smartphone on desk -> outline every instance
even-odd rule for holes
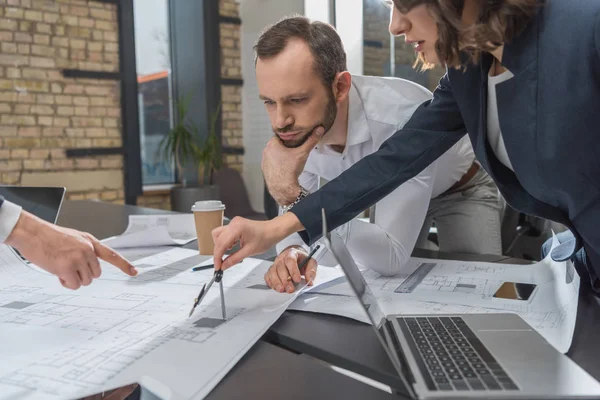
[[[528,283],[504,282],[496,292],[493,296],[494,299],[512,300],[530,302],[534,295],[538,285]]]

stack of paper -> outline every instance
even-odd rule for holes
[[[176,399],[200,399],[207,395],[245,353],[279,317],[299,293],[303,286],[293,295],[277,293],[264,285],[263,275],[271,264],[251,258],[224,273],[227,320],[222,319],[218,289],[212,289],[190,319],[187,315],[201,287],[212,277],[213,269],[193,272],[189,269],[200,261],[196,251],[178,248],[135,261],[140,273],[138,277],[128,277],[112,266],[103,263],[103,276],[91,285],[76,291],[65,290],[55,277],[28,266],[6,246],[0,246],[0,360],[0,399],[54,399],[75,398],[140,381],[150,390],[163,398]],[[322,274],[321,281],[328,275]],[[207,263],[213,261],[205,257]]]
[[[193,214],[166,214],[162,215],[130,215],[128,226],[123,234],[103,240],[105,244],[113,248],[133,248],[163,246],[176,245],[184,245],[196,239],[196,232]]]

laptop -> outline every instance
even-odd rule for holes
[[[34,187],[12,186],[0,186],[0,194],[7,200],[21,206],[26,211],[50,223],[56,223],[64,198],[67,189],[63,187]]]
[[[325,243],[343,270],[352,289],[368,316],[377,338],[391,362],[403,387],[393,388],[414,399],[465,398],[538,398],[543,399],[600,398],[600,384],[579,366],[552,346],[538,333],[516,314],[392,315],[386,316],[343,241],[337,234],[328,232],[325,211],[322,209],[323,233]]]

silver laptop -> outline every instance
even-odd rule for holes
[[[600,384],[574,362],[551,346],[548,342],[516,314],[411,315],[385,315],[340,236],[328,232],[325,213],[322,209],[323,235],[327,246],[345,273],[347,279],[369,318],[379,341],[392,363],[404,388],[394,388],[415,399],[462,398],[522,398],[533,399],[600,398]]]

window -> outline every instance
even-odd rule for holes
[[[364,44],[364,74],[378,76],[393,76],[403,78],[415,82],[433,91],[444,72],[444,68],[438,67],[431,70],[420,72],[412,67],[416,57],[414,47],[406,45],[403,37],[395,38],[389,32],[390,8],[381,0],[364,0],[363,4]]]
[[[146,188],[154,185],[175,184],[175,169],[173,165],[164,161],[158,151],[159,143],[173,126],[174,120],[172,93],[173,93],[169,25],[169,0],[134,0],[135,47],[136,66],[138,78],[138,89],[140,146],[142,166],[142,185]]]

